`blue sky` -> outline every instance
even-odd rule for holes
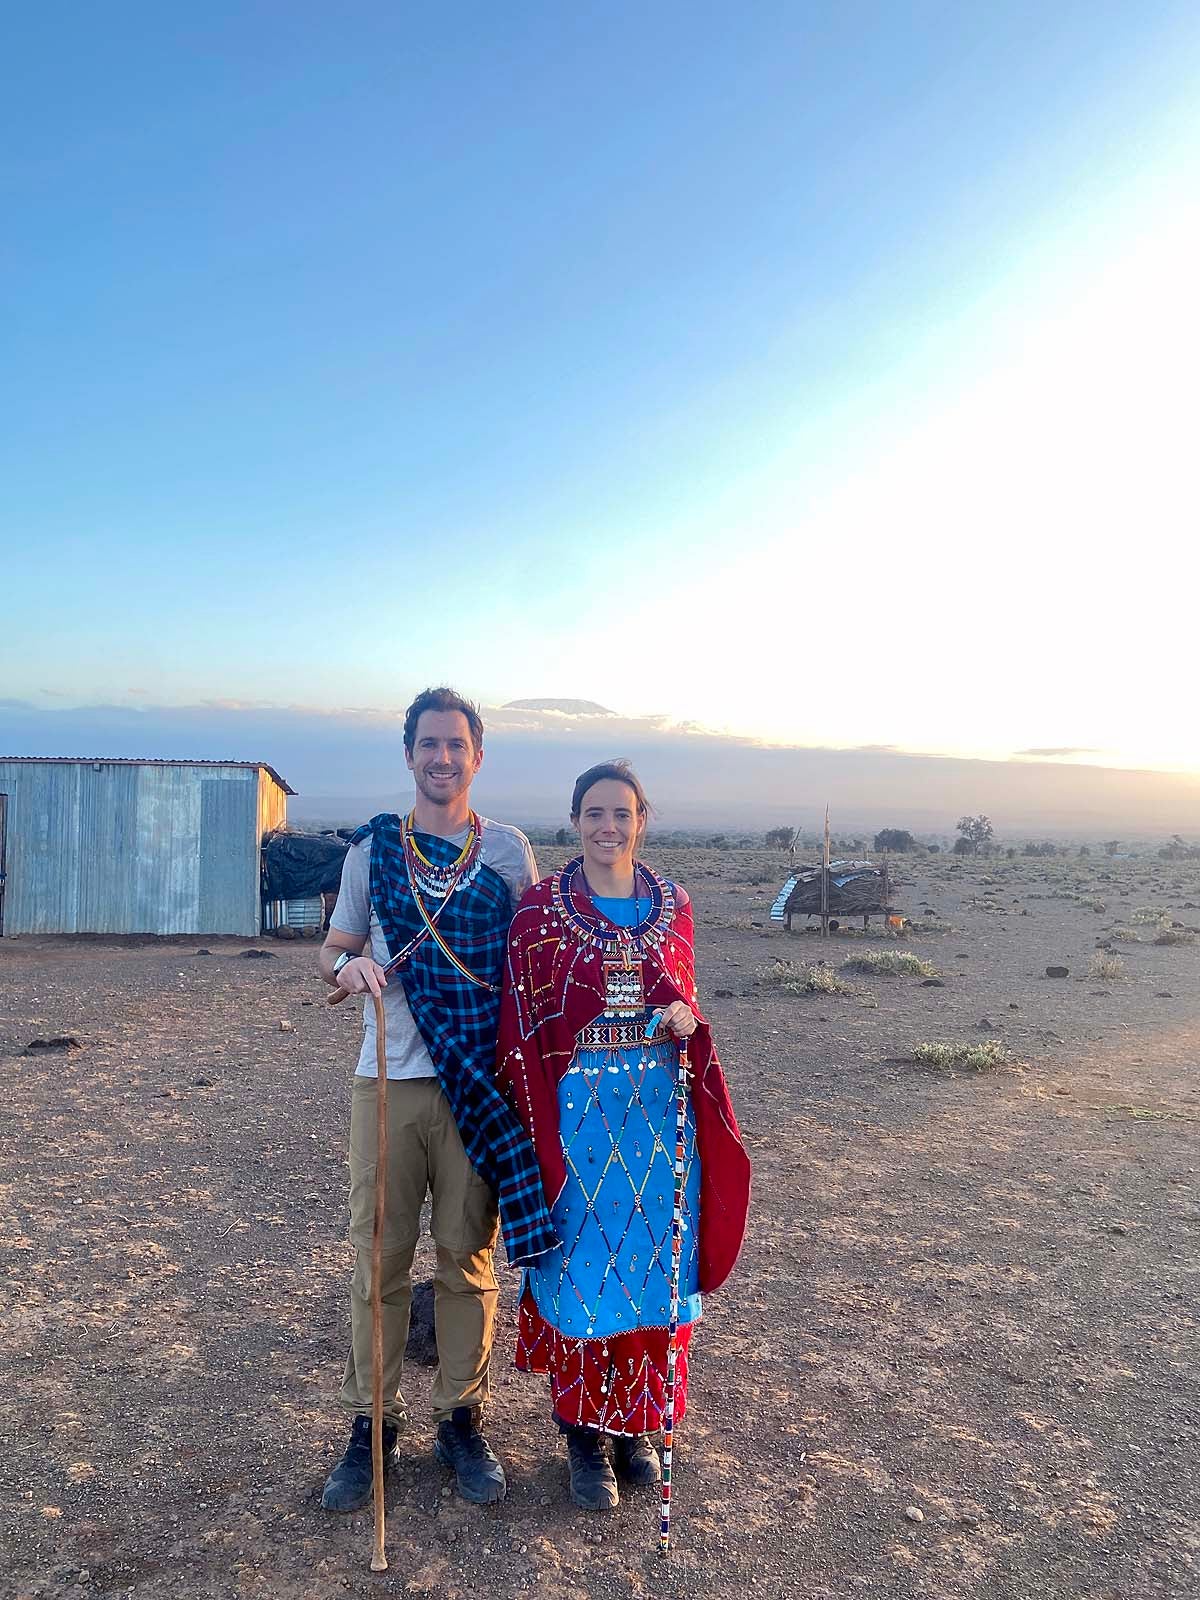
[[[1105,660],[1152,661],[1170,683],[1184,597],[1162,593],[1160,561],[1195,516],[1180,408],[1194,370],[1200,20],[1183,4],[793,5],[147,6],[28,8],[11,29],[2,157],[7,389],[0,430],[6,618],[1,693],[38,705],[239,702],[390,709],[427,681],[450,678],[488,703],[535,695],[586,696],[634,717],[651,711],[780,742],[860,743],[998,756],[1026,746],[1082,747],[1122,764],[1196,768],[1173,710],[1152,717],[1124,671],[1097,693]],[[826,608],[794,650],[778,644],[793,608],[824,588],[858,598]],[[1083,417],[1075,437],[1056,435],[1061,416]]]

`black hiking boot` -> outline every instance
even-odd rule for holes
[[[325,1481],[321,1502],[324,1509],[336,1512],[353,1512],[365,1505],[372,1497],[372,1461],[371,1456],[372,1420],[369,1415],[357,1415],[354,1420],[349,1443],[343,1456]],[[397,1444],[398,1431],[395,1425],[385,1421],[383,1427],[384,1478],[400,1462]]]
[[[458,1492],[463,1498],[475,1504],[487,1504],[501,1501],[506,1495],[506,1480],[503,1466],[480,1431],[479,1425],[482,1419],[482,1407],[458,1407],[439,1423],[434,1449],[438,1460],[456,1472]]]
[[[606,1449],[604,1436],[595,1430],[579,1427],[565,1428],[569,1460],[571,1500],[584,1510],[600,1512],[614,1510],[619,1502],[617,1481]]]
[[[658,1453],[649,1435],[637,1436],[617,1436],[614,1443],[614,1464],[616,1472],[630,1484],[643,1487],[655,1486],[661,1482],[662,1472]]]

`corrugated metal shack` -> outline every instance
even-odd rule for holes
[[[260,848],[264,835],[286,823],[286,800],[295,791],[266,763],[0,757],[0,935],[43,933],[257,934],[261,931]]]

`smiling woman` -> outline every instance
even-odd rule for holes
[[[620,760],[594,765],[577,779],[572,798],[570,817],[582,844],[584,869],[591,887],[599,894],[629,897],[634,891],[634,857],[643,840],[650,809],[641,783],[628,762]]]
[[[554,1419],[567,1436],[572,1499],[586,1511],[609,1511],[618,1503],[617,1474],[635,1486],[657,1483],[662,1470],[650,1435],[684,1413],[690,1336],[701,1315],[701,1292],[718,1288],[734,1265],[745,1224],[750,1170],[707,1025],[696,1009],[691,909],[686,893],[634,858],[649,812],[642,786],[627,762],[609,762],[590,768],[577,780],[570,809],[584,853],[524,895],[510,931],[501,1019],[498,1080],[532,1139],[558,1242],[527,1268],[520,1305],[517,1367],[549,1376]],[[682,1048],[692,1074],[683,1127],[679,1128]]]

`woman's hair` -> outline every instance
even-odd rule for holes
[[[651,809],[641,782],[628,761],[621,758],[593,765],[577,778],[572,795],[570,815],[572,821],[578,820],[584,798],[590,788],[598,782],[609,780],[620,782],[631,788],[636,798],[639,821],[639,834],[643,831]]]

